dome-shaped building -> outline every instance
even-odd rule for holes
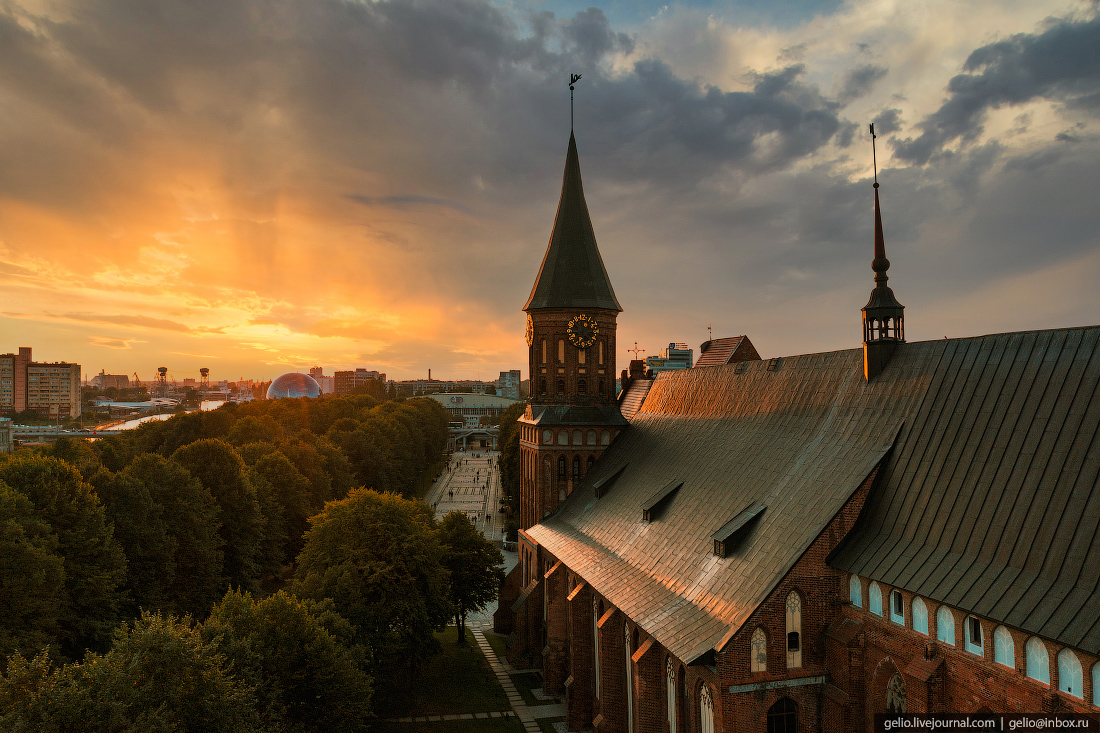
[[[307,374],[293,372],[281,375],[272,382],[267,391],[266,399],[295,398],[306,397],[315,398],[321,396],[321,388],[317,381]]]

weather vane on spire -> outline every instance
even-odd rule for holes
[[[875,133],[874,125],[873,121],[870,125],[870,133],[872,137],[873,160],[874,170],[874,189],[879,187],[877,180],[877,160],[875,148],[875,141],[877,137]]]
[[[573,92],[575,83],[582,78],[580,74],[570,74],[569,88],[570,92],[570,111],[571,133],[573,130],[573,119],[574,118],[573,111]]]

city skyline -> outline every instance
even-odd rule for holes
[[[884,225],[892,286],[906,309],[909,341],[1100,323],[1100,215],[1093,202],[1100,172],[1098,4],[1066,2],[709,2],[678,3],[488,2],[294,3],[233,0],[212,5],[26,1],[0,8],[0,237],[0,311],[4,313],[3,352],[31,345],[38,360],[79,362],[87,378],[101,371],[150,377],[163,365],[181,380],[208,366],[212,379],[269,379],[290,370],[375,368],[392,378],[487,379],[527,362],[522,311],[551,232],[569,132],[568,74],[577,72],[576,131],[585,191],[601,253],[621,304],[618,361],[625,367],[635,342],[651,357],[672,341],[698,348],[705,339],[747,334],[764,357],[852,348],[861,342],[860,309],[873,285],[870,121],[876,123]]]

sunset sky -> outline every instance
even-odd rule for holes
[[[623,310],[618,327],[621,366],[635,342],[650,355],[675,340],[697,346],[708,337],[748,334],[763,357],[852,348],[861,342],[860,312],[873,284],[871,154],[867,123],[875,121],[890,283],[904,306],[909,341],[1100,323],[1100,5],[1062,0],[836,0],[703,2],[420,0],[377,2],[322,0],[121,0],[109,2],[0,1],[0,353],[31,345],[36,359],[79,361],[85,374],[138,372],[143,381],[164,365],[180,380],[209,366],[212,379],[269,378],[286,371],[367,367],[397,378],[495,378],[500,370],[527,367],[523,312],[553,224],[569,133],[568,74],[577,72],[576,131],[586,195],[603,258]]]

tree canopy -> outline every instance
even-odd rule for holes
[[[496,599],[505,576],[503,569],[504,559],[500,550],[477,529],[464,512],[452,511],[445,516],[439,525],[438,536],[444,550],[443,563],[449,572],[449,597],[453,606],[458,629],[458,643],[465,643],[465,626],[467,615],[471,612],[483,610]]]

